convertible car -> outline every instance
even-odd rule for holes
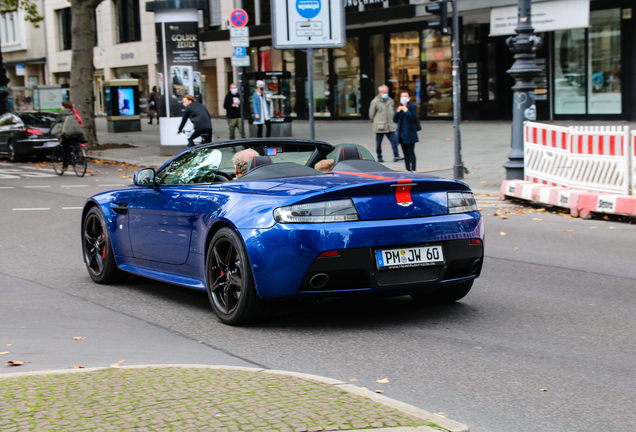
[[[482,269],[484,232],[482,218],[469,187],[462,182],[419,174],[394,171],[379,163],[361,145],[333,145],[318,141],[280,138],[237,140],[194,147],[180,154],[156,170],[147,167],[136,172],[133,186],[92,196],[84,206],[81,229],[84,260],[91,279],[100,284],[116,283],[129,273],[185,287],[206,290],[213,309],[222,323],[240,326],[265,317],[276,300],[293,298],[320,299],[353,296],[410,296],[419,302],[446,303],[464,298]],[[233,148],[252,147],[261,155],[250,160],[246,174],[234,179]],[[332,172],[322,172],[311,168],[322,159],[335,159]]]

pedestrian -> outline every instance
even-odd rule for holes
[[[149,96],[148,101],[148,108],[149,106],[148,113],[150,120],[148,124],[152,124],[153,117],[157,117],[157,124],[159,124],[159,95],[157,90],[157,86],[153,86],[152,91]]]
[[[182,98],[183,105],[185,108],[180,126],[179,125],[178,134],[183,132],[183,128],[189,118],[194,127],[194,131],[188,139],[188,147],[192,147],[195,145],[193,140],[200,136],[203,138],[203,143],[208,143],[212,142],[212,125],[210,115],[205,106],[197,101],[192,95],[187,94]]]
[[[386,135],[391,145],[393,152],[395,163],[403,159],[399,154],[397,137],[395,132],[397,127],[393,120],[394,108],[394,100],[390,98],[388,93],[389,89],[385,84],[378,88],[378,94],[371,102],[369,110],[369,117],[373,124],[373,130],[376,134],[376,150],[378,162],[383,162],[381,144],[384,137]]]
[[[235,140],[235,131],[238,129],[239,134],[242,134],[241,123],[240,98],[236,84],[232,83],[229,88],[229,93],[225,96],[224,107],[226,110],[226,114],[229,130],[229,136],[230,140]]]
[[[256,90],[253,95],[253,99],[252,103],[253,107],[254,123],[257,127],[257,137],[261,138],[263,134],[263,123],[266,127],[266,136],[271,138],[271,121],[270,123],[271,115],[270,116],[271,108],[271,95],[265,91],[265,82],[261,80],[258,80]]]
[[[62,109],[57,115],[55,120],[50,129],[50,133],[58,138],[62,147],[62,172],[68,168],[70,146],[85,143],[87,139],[77,117],[79,116],[74,109],[72,101],[68,100],[62,102]]]
[[[417,106],[410,101],[410,94],[409,90],[402,90],[400,94],[400,105],[394,115],[393,120],[397,125],[397,129],[396,133],[398,138],[398,142],[401,144],[404,156],[406,170],[412,172],[416,172],[416,157],[414,151],[415,143],[419,142],[417,131],[419,123],[417,115]]]

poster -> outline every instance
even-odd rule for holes
[[[183,112],[182,98],[187,94],[194,96],[198,101],[202,102],[201,85],[201,69],[199,55],[198,28],[198,21],[187,22],[156,23],[157,38],[159,92],[162,96],[160,103],[160,117],[181,117]],[[167,102],[169,110],[165,110]]]
[[[128,116],[135,115],[133,88],[118,88],[118,98],[119,114],[122,116]]]

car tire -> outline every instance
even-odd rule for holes
[[[442,287],[432,292],[426,293],[411,294],[412,299],[419,303],[426,304],[444,304],[456,302],[466,296],[470,291],[473,285],[474,279],[468,281],[462,282],[454,285]]]
[[[15,162],[19,162],[21,159],[17,154],[15,149],[15,145],[13,141],[14,140],[9,140],[7,144],[7,156],[10,162],[15,163]]]
[[[99,284],[111,284],[121,282],[127,278],[128,273],[119,269],[115,261],[109,231],[104,217],[101,210],[97,207],[94,207],[89,210],[84,218],[82,229],[82,240],[84,260],[89,274],[93,281]]]
[[[206,283],[209,300],[216,315],[222,323],[234,326],[240,326],[250,324],[262,320],[269,314],[271,305],[259,298],[256,290],[249,260],[241,239],[235,231],[229,228],[221,228],[213,237],[208,248],[206,262]]]

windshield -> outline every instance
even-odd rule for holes
[[[223,156],[221,151],[208,148],[203,148],[189,152],[174,160],[167,166],[156,174],[156,184],[165,185],[197,184],[204,183],[212,183],[221,181],[216,174],[220,167]]]
[[[294,146],[286,144],[283,150],[282,146],[278,147],[274,145],[266,147],[257,147],[253,148],[260,154],[269,156],[274,164],[284,162],[293,162],[302,165],[306,165],[314,151],[313,148]],[[243,146],[233,147],[219,149],[223,154],[223,159],[219,170],[228,173],[234,173],[234,166],[232,162],[232,158],[236,152],[243,150]]]
[[[18,115],[26,125],[39,126],[49,126],[55,121],[56,115],[53,113],[49,113],[42,112],[38,113],[18,113]]]

